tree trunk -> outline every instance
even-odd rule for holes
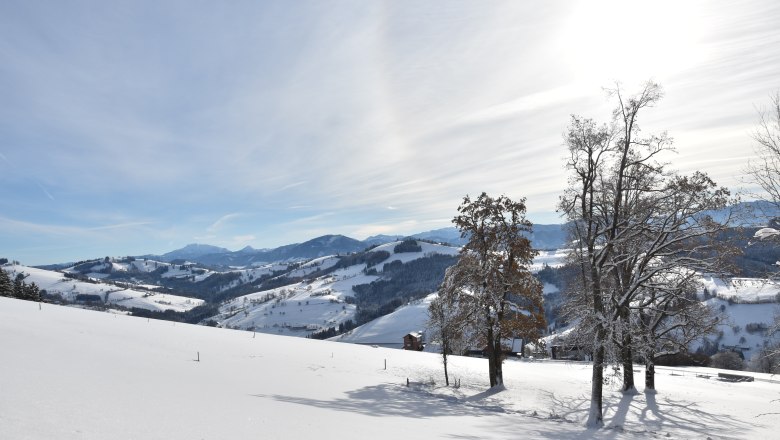
[[[636,392],[633,370],[632,351],[629,345],[628,349],[624,347],[621,351],[622,351],[623,375],[623,386],[622,391],[625,393],[632,393]]]
[[[645,381],[645,392],[651,391],[654,392],[655,390],[654,373],[655,375],[654,364],[654,360],[650,356],[646,362]]]
[[[592,428],[598,428],[603,427],[602,398],[602,392],[604,376],[603,369],[605,357],[604,339],[606,335],[604,330],[600,327],[597,331],[595,348],[593,355],[592,385],[591,396],[591,402],[586,426]]]
[[[621,319],[623,323],[621,347],[621,355],[623,374],[623,384],[622,391],[625,393],[635,393],[636,389],[634,380],[632,352],[632,339],[629,326],[630,315],[630,311],[627,306],[622,306],[620,312]]]
[[[596,331],[594,344],[591,399],[591,403],[586,426],[593,428],[599,427],[603,427],[603,408],[602,403],[604,375],[603,370],[606,353],[605,348],[607,336],[607,329],[604,322],[599,322],[596,327]],[[590,271],[593,284],[591,293],[593,302],[593,311],[595,316],[599,319],[604,319],[604,304],[601,295],[601,287],[599,282],[598,273],[594,265],[591,265]],[[593,249],[589,248],[589,255],[593,255]]]
[[[496,338],[494,341],[494,350],[492,354],[493,358],[493,362],[495,367],[495,386],[499,386],[503,385],[503,370],[502,366],[503,362],[503,355],[500,338]]]
[[[445,385],[449,387],[448,369],[447,356],[448,348],[448,344],[443,342],[442,345],[442,349],[443,363],[445,379]]]
[[[489,365],[489,379],[491,388],[497,385],[497,378],[498,368],[496,364],[494,355],[496,350],[493,334],[493,330],[492,325],[489,325],[487,331],[487,347],[486,347]]]

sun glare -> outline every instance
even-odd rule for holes
[[[604,82],[618,79],[626,83],[642,81],[652,77],[658,79],[667,78],[698,63],[705,55],[700,41],[705,27],[696,2],[679,2],[667,1],[643,2],[608,0],[606,1],[580,2],[572,9],[561,33],[561,43],[563,59],[579,80]]]

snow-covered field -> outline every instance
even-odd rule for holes
[[[606,429],[588,431],[582,426],[588,407],[590,365],[575,363],[507,361],[505,365],[506,391],[488,392],[485,359],[451,357],[451,375],[462,380],[460,389],[443,388],[439,355],[178,324],[49,305],[0,298],[0,391],[0,439],[227,439],[231,438],[316,439],[519,439],[603,439],[774,438],[780,426],[780,415],[760,415],[780,410],[780,382],[727,383],[698,377],[683,370],[658,370],[658,394],[623,395],[615,389],[616,381],[605,390]]]
[[[725,300],[731,299],[733,302],[748,303],[771,302],[776,302],[780,294],[780,286],[777,282],[765,279],[753,278],[732,278],[729,280],[724,280],[711,276],[703,276],[701,280],[703,287],[712,295]]]
[[[74,301],[78,295],[97,295],[107,303],[129,308],[136,307],[156,311],[170,310],[179,311],[186,311],[203,304],[204,300],[175,295],[129,289],[101,283],[91,283],[65,278],[63,273],[19,265],[5,265],[0,270],[6,270],[13,279],[20,272],[28,276],[24,280],[27,284],[34,282],[41,290],[46,290],[49,294],[58,295],[69,301]]]

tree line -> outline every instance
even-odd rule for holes
[[[2,296],[31,301],[41,301],[41,292],[38,286],[34,282],[27,284],[24,280],[26,276],[22,273],[18,273],[12,280],[10,275],[0,266],[0,296]]]

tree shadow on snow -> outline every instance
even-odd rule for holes
[[[253,394],[254,397],[269,398],[279,401],[331,410],[342,411],[377,417],[390,416],[425,418],[466,415],[476,417],[510,413],[498,402],[489,398],[497,392],[486,391],[477,395],[464,398],[434,394],[426,390],[424,386],[414,385],[408,387],[404,385],[386,383],[366,387],[346,392],[344,397],[328,400],[292,396]]]
[[[713,434],[720,438],[744,438],[745,430],[752,427],[753,423],[742,421],[728,414],[714,414],[702,410],[696,402],[672,399],[667,396],[658,396],[654,393],[645,393],[646,402],[643,408],[640,408],[639,420],[647,426],[659,429],[667,429],[672,428],[691,431],[703,434]]]
[[[696,402],[677,400],[664,396],[658,399],[656,393],[634,394],[612,393],[604,392],[604,428],[600,429],[597,436],[601,438],[614,438],[623,433],[665,434],[671,431],[685,435],[706,436],[711,435],[722,439],[743,438],[746,429],[751,428],[751,424],[739,420],[728,414],[714,414],[701,410]],[[586,419],[590,404],[589,396],[559,398],[553,393],[546,393],[549,404],[549,418],[582,425]],[[539,432],[540,436],[549,438],[584,439],[596,436],[593,431],[582,426],[581,430],[572,431],[570,424],[564,432],[553,428],[548,432]]]

